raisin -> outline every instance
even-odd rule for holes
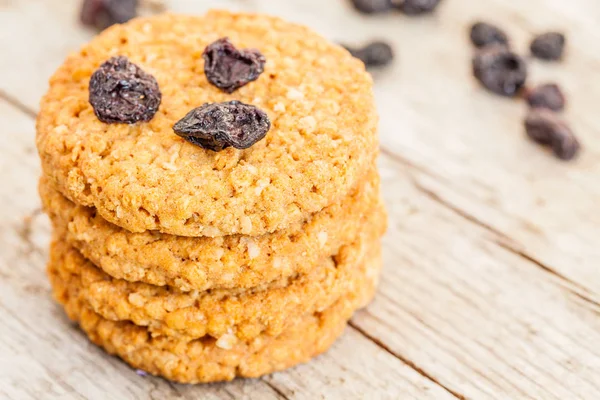
[[[110,59],[102,64],[99,69],[94,72],[89,82],[89,101],[93,108],[98,119],[106,123],[134,123],[140,121],[150,121],[156,113],[161,102],[161,93],[156,79],[123,56],[117,56]]]
[[[368,67],[378,67],[388,65],[394,58],[394,54],[392,48],[388,43],[381,41],[376,41],[368,44],[363,47],[357,48],[353,48],[348,46],[344,46],[353,56],[361,60]]]
[[[441,0],[392,0],[393,6],[397,8],[404,13],[408,15],[418,15],[433,12],[439,4]]]
[[[114,24],[124,23],[137,16],[137,10],[138,0],[84,0],[81,7],[80,18],[84,25],[95,27],[97,30],[102,30]]]
[[[565,98],[559,86],[555,84],[543,84],[527,91],[525,98],[528,103],[531,107],[538,108],[538,107],[545,108],[555,111],[562,111],[565,106]]]
[[[205,48],[203,56],[205,62],[204,71],[210,83],[228,93],[231,93],[250,82],[256,80],[264,70],[264,66],[266,61],[265,57],[256,49],[247,49],[239,50],[230,42],[228,38],[221,38]]]
[[[270,120],[265,112],[252,105],[248,105],[236,100],[222,103],[207,103],[191,111],[173,126],[174,131],[180,136],[191,143],[213,151],[220,151],[231,146],[237,149],[246,149],[263,139],[271,126]]]
[[[367,14],[382,13],[391,10],[392,5],[390,0],[351,0],[352,4],[357,11]]]
[[[489,46],[478,51],[473,60],[473,72],[475,77],[489,90],[497,94],[508,96],[515,96],[525,83],[527,76],[527,66],[524,59],[513,52],[502,46]]]
[[[530,46],[531,53],[536,57],[545,60],[553,61],[561,59],[563,55],[566,39],[562,33],[556,32],[549,32],[538,36],[533,40]]]
[[[571,160],[577,155],[581,147],[577,139],[570,128],[565,122],[558,118],[556,114],[549,110],[541,108],[537,108],[530,111],[526,118],[525,123],[526,132],[530,139],[541,145],[550,146],[557,157],[563,160]]]
[[[508,37],[498,26],[483,22],[477,22],[471,27],[470,36],[471,42],[478,48],[482,48],[486,46],[494,44],[499,45],[503,45],[508,47],[509,43]]]

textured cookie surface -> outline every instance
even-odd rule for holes
[[[247,342],[214,339],[210,337],[188,341],[164,336],[152,337],[146,328],[137,326],[130,322],[117,322],[105,319],[91,310],[81,296],[81,289],[76,285],[65,282],[50,263],[48,270],[55,298],[63,305],[70,318],[76,321],[93,342],[112,354],[116,354],[134,367],[178,382],[193,383],[230,380],[236,377],[255,377],[305,362],[328,349],[338,336],[342,333],[347,321],[355,310],[366,305],[373,295],[378,280],[381,261],[376,249],[375,254],[369,254],[364,266],[366,274],[360,283],[330,307],[320,312],[309,314],[300,319],[297,324],[288,328],[280,336],[261,335]]]
[[[353,192],[350,196],[312,216],[304,223],[296,223],[284,230],[252,238],[239,235],[213,238],[197,238],[181,237],[155,232],[131,233],[106,221],[91,208],[75,205],[51,187],[43,178],[40,184],[40,192],[46,211],[50,216],[57,230],[61,231],[68,243],[79,250],[83,255],[113,277],[134,282],[143,282],[160,286],[168,285],[183,290],[205,290],[215,288],[248,288],[310,270],[319,261],[336,253],[342,245],[352,242],[372,218],[383,219],[379,196],[379,178],[374,168]]]
[[[285,328],[307,313],[319,312],[327,308],[364,278],[363,264],[366,252],[376,253],[380,245],[380,238],[385,224],[383,216],[378,216],[365,226],[356,241],[342,247],[334,257],[327,257],[311,267],[309,272],[292,276],[250,289],[229,289],[182,292],[169,287],[161,287],[111,278],[81,256],[79,252],[60,239],[54,242],[51,248],[51,268],[59,272],[62,279],[70,285],[79,287],[81,296],[89,307],[103,317],[114,321],[127,320],[141,326],[146,326],[153,335],[183,336],[198,338],[208,335],[218,338],[249,340],[264,332],[272,336],[280,334]]]
[[[42,101],[37,124],[37,144],[45,174],[62,193],[76,203],[94,207],[108,221],[134,232],[153,230],[184,236],[220,236],[232,234],[258,235],[284,228],[340,200],[350,192],[374,158],[377,147],[376,126],[377,120],[372,93],[372,82],[363,65],[340,47],[329,42],[306,28],[266,16],[213,11],[202,17],[166,15],[137,20],[107,29],[78,53],[70,56],[51,79],[49,91]],[[89,78],[102,62],[115,55],[124,55],[156,78],[162,93],[162,104],[151,122],[132,124],[104,124],[97,119],[88,101]],[[190,110],[207,102],[219,102],[237,100],[259,107],[267,113],[273,123],[267,137],[246,150],[227,149],[214,153],[187,142],[173,132],[172,126]],[[258,48],[267,59],[264,74],[230,95],[208,83],[203,68],[202,53],[207,44],[227,35],[238,48]]]

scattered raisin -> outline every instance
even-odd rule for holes
[[[84,25],[95,27],[97,30],[102,30],[114,24],[124,23],[137,16],[136,8],[138,4],[138,0],[83,0],[80,15],[80,19]]]
[[[527,76],[527,66],[524,59],[515,53],[503,46],[489,46],[479,50],[473,60],[473,72],[475,77],[489,90],[495,93],[506,96],[515,96],[525,83]]]
[[[250,82],[256,80],[264,70],[264,66],[266,61],[265,57],[256,49],[247,49],[239,50],[230,42],[228,38],[222,38],[207,46],[204,51],[203,56],[205,63],[204,67],[206,76],[210,83],[228,93],[231,93]]]
[[[559,86],[555,84],[543,84],[527,91],[525,97],[528,103],[531,107],[538,108],[538,107],[545,108],[555,111],[562,111],[565,106],[565,98]]]
[[[157,111],[161,102],[161,93],[156,79],[123,56],[117,56],[110,59],[102,64],[99,69],[94,72],[89,82],[89,101],[93,108],[98,119],[106,123],[132,123],[151,120]]]
[[[408,15],[418,15],[433,12],[439,4],[441,0],[392,0],[393,6]]]
[[[367,14],[382,13],[391,10],[392,5],[390,0],[351,0],[352,4],[357,11]]]
[[[537,108],[531,110],[527,116],[525,122],[525,126],[527,134],[533,141],[542,145],[551,146],[554,154],[559,158],[563,160],[571,160],[577,155],[581,147],[577,139],[567,124],[563,121],[554,113],[547,109]]]
[[[495,25],[483,22],[477,22],[471,27],[470,36],[471,42],[478,48],[482,48],[486,46],[494,44],[499,45],[503,45],[508,47],[509,43],[508,37],[505,32]]]
[[[531,53],[536,57],[541,59],[550,61],[559,60],[562,58],[566,41],[565,37],[562,33],[556,32],[549,32],[538,36],[533,40],[530,46]]]
[[[248,105],[236,100],[222,103],[207,103],[191,111],[173,126],[174,131],[180,136],[191,143],[213,151],[220,151],[231,146],[237,149],[246,149],[263,139],[271,126],[270,120],[265,112],[252,105]]]
[[[344,46],[353,56],[361,60],[368,67],[378,67],[388,65],[394,58],[394,54],[392,48],[388,43],[381,41],[376,41],[368,44],[363,47],[357,48],[353,48],[348,46]]]

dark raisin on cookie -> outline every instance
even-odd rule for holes
[[[116,56],[103,63],[92,75],[89,84],[89,100],[98,119],[106,123],[135,123],[141,121],[150,121],[156,113],[161,102],[161,93],[156,79],[123,56]]]
[[[103,30],[111,25],[116,24],[124,23],[137,16],[137,12],[138,0],[83,0],[80,13],[80,19],[84,25],[91,26],[99,30]]]
[[[379,67],[384,66],[392,62],[394,58],[394,53],[392,48],[388,43],[381,41],[374,41],[362,47],[355,48],[348,46],[344,46],[353,56],[363,61],[366,67]]]
[[[473,24],[470,31],[470,38],[472,43],[478,48],[482,48],[489,45],[501,45],[508,46],[509,42],[508,37],[505,32],[498,27],[492,24],[483,22],[478,22]]]
[[[206,76],[210,83],[228,93],[231,93],[252,81],[256,80],[264,70],[264,66],[266,61],[265,57],[256,49],[245,49],[239,50],[230,42],[228,38],[222,38],[207,46],[204,51],[203,56],[205,63],[204,68]]]
[[[393,6],[408,15],[419,15],[433,12],[442,0],[391,0]]]
[[[173,126],[173,130],[180,136],[191,143],[212,151],[220,151],[231,146],[237,149],[247,149],[265,137],[271,125],[268,115],[257,107],[234,100],[222,103],[207,103],[191,111]]]
[[[527,76],[527,66],[525,60],[515,53],[503,46],[489,46],[478,51],[473,60],[473,73],[483,86],[494,93],[505,96],[515,96],[526,82]]]
[[[351,0],[352,4],[356,10],[362,13],[369,14],[382,13],[391,10],[392,5],[390,0]]]
[[[576,157],[579,152],[581,147],[579,142],[568,125],[550,110],[542,108],[531,109],[526,118],[525,123],[526,132],[529,138],[539,144],[551,147],[554,154],[560,159],[567,161]]]
[[[546,108],[555,111],[562,111],[566,105],[565,97],[558,85],[551,83],[540,85],[526,91],[525,98],[529,105],[534,108]]]
[[[530,46],[531,53],[536,57],[544,60],[553,61],[560,60],[563,56],[566,39],[562,33],[556,32],[549,32],[537,36],[532,42]]]

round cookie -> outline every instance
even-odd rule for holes
[[[365,277],[362,268],[366,252],[375,252],[379,246],[384,220],[381,216],[365,227],[364,232],[356,242],[342,247],[336,256],[325,258],[308,273],[278,280],[255,288],[243,290],[239,289],[181,292],[171,288],[131,282],[111,278],[82,257],[77,251],[59,239],[52,244],[50,264],[69,285],[79,287],[80,296],[92,310],[104,318],[116,321],[130,321],[140,326],[146,326],[153,335],[181,336],[199,338],[206,335],[232,341],[240,340],[247,341],[263,333],[273,336],[279,335],[285,328],[307,313],[319,312],[328,307]]]
[[[168,285],[184,291],[191,290],[206,290],[214,288],[248,288],[310,270],[317,262],[336,253],[342,245],[353,241],[364,226],[381,211],[379,192],[379,177],[374,167],[349,197],[313,215],[304,223],[296,223],[286,229],[254,238],[238,235],[214,238],[195,238],[181,237],[149,231],[141,233],[131,233],[106,221],[91,208],[76,205],[61,195],[42,178],[39,189],[45,210],[68,243],[80,251],[84,256],[113,277],[134,282],[143,282],[159,286]]]
[[[106,220],[134,232],[153,230],[183,236],[219,236],[235,234],[254,236],[276,231],[300,221],[347,196],[371,164],[377,152],[377,118],[372,91],[372,82],[362,63],[350,56],[347,51],[305,28],[274,17],[211,10],[205,17],[166,15],[138,19],[107,29],[78,52],[71,55],[51,78],[49,90],[42,101],[37,123],[37,145],[45,174],[59,191],[76,203],[95,207]],[[99,121],[88,101],[89,77],[105,60],[121,54],[156,78],[163,96],[159,110],[150,122],[131,124],[109,124]],[[272,122],[265,138],[246,150],[229,148],[215,153],[190,143],[173,133],[172,126],[192,109],[202,104],[238,100],[264,110]],[[258,79],[229,94],[210,84],[204,75],[202,53],[207,45],[227,35],[237,48],[257,48],[266,58],[265,70]]]
[[[81,298],[79,288],[73,284],[67,284],[50,265],[48,270],[55,298],[64,306],[68,316],[79,324],[90,340],[112,354],[119,356],[133,367],[182,383],[195,383],[231,380],[237,377],[256,377],[293,366],[307,361],[328,349],[343,331],[347,321],[355,310],[366,305],[374,294],[381,266],[380,249],[376,248],[375,254],[369,254],[365,267],[365,275],[358,285],[326,310],[307,315],[300,319],[297,324],[288,328],[279,336],[261,335],[247,342],[232,343],[207,337],[190,341],[162,336],[153,338],[145,328],[137,326],[130,322],[117,322],[104,319],[87,307]]]

